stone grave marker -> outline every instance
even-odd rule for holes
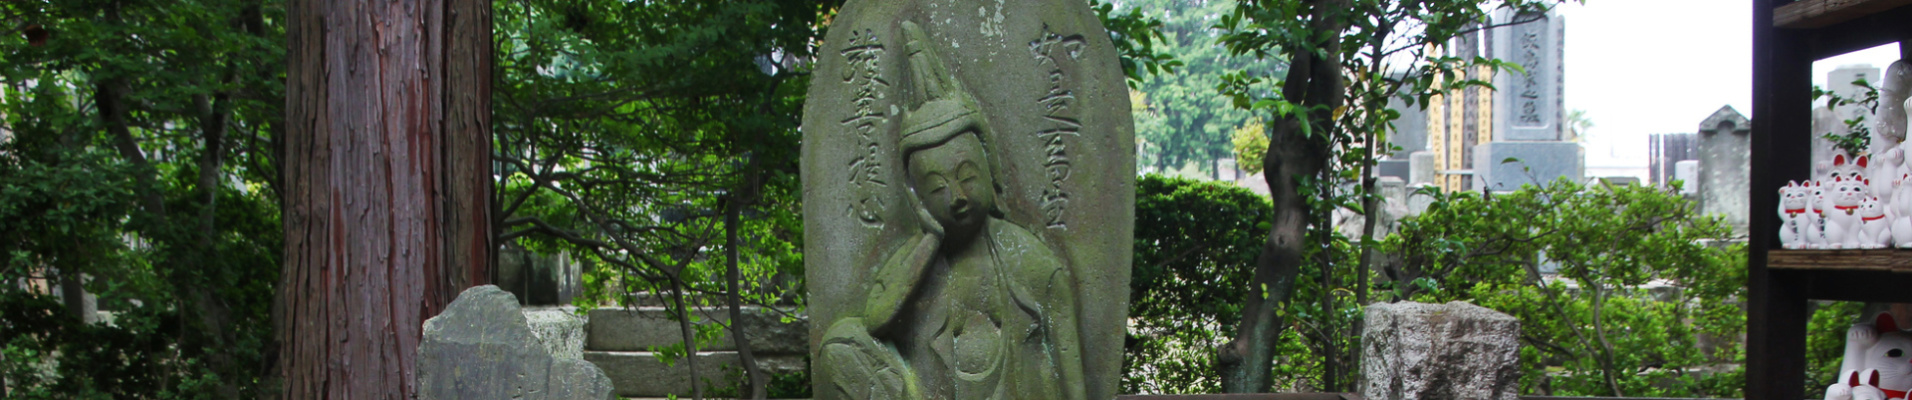
[[[1558,141],[1564,139],[1564,91],[1563,87],[1564,57],[1564,18],[1550,13],[1514,14],[1503,9],[1496,12],[1495,23],[1531,21],[1493,30],[1493,57],[1523,66],[1524,71],[1503,71],[1495,77],[1496,98],[1493,116],[1496,121],[1495,141]]]
[[[922,0],[852,1],[842,8],[821,50],[804,114],[802,160],[814,391],[817,398],[972,399],[1017,398],[1112,399],[1119,383],[1132,246],[1134,141],[1126,88],[1116,52],[1095,14],[1081,1]]]

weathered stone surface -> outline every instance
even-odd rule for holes
[[[1556,14],[1515,14],[1504,9],[1496,11],[1495,22],[1534,21],[1496,29],[1492,35],[1494,57],[1521,65],[1525,71],[1505,71],[1495,76],[1495,98],[1494,113],[1494,141],[1558,141],[1564,139],[1564,17]],[[1484,167],[1477,163],[1476,170]]]
[[[1475,170],[1476,188],[1485,188],[1495,191],[1515,191],[1523,184],[1543,186],[1560,177],[1564,177],[1576,182],[1582,182],[1584,175],[1584,151],[1578,142],[1492,142],[1479,145],[1475,152]],[[1516,159],[1520,162],[1505,163],[1508,158]]]
[[[616,395],[623,397],[665,397],[674,395],[684,399],[691,396],[693,379],[687,360],[678,359],[671,363],[660,361],[654,352],[628,352],[586,351],[584,358],[605,371],[616,388]],[[743,372],[738,368],[738,354],[734,352],[701,352],[697,357],[698,385],[704,385],[705,392],[733,389],[742,381]],[[802,371],[805,366],[801,355],[758,355],[758,365],[766,374],[783,374]]]
[[[902,398],[993,398],[1104,399],[1113,397],[1120,375],[1133,221],[1134,143],[1127,93],[1114,48],[1093,12],[1081,1],[920,0],[851,1],[842,8],[821,51],[804,114],[803,176],[811,342],[818,399],[836,399],[866,391]]]
[[[423,326],[423,337],[418,350],[418,381],[420,399],[613,399],[611,381],[601,370],[584,360],[552,357],[529,327],[514,295],[493,286],[487,285],[467,289],[439,315],[426,321]]]
[[[1699,160],[1683,160],[1675,163],[1675,169],[1674,179],[1682,183],[1680,194],[1688,196],[1697,196],[1698,192],[1700,171],[1701,165]]]
[[[1362,366],[1364,378],[1361,385],[1365,398],[1372,400],[1455,399],[1517,400],[1520,375],[1518,353],[1519,321],[1513,317],[1467,303],[1428,304],[1403,302],[1370,305],[1366,312],[1367,324],[1362,339],[1363,353]]]
[[[1410,184],[1428,184],[1433,183],[1436,177],[1434,154],[1427,151],[1418,151],[1409,154],[1410,172],[1406,182]]]
[[[681,329],[677,321],[672,321],[664,307],[636,307],[632,308],[599,308],[591,311],[586,349],[600,351],[648,351],[654,346],[670,346],[682,343]],[[782,314],[757,307],[743,307],[743,327],[748,334],[752,348],[756,353],[777,354],[808,354],[808,320],[802,318],[788,323],[782,322]],[[724,309],[709,308],[696,311],[700,317],[699,324],[709,324],[729,321],[728,311]],[[737,350],[729,335],[726,329],[721,339],[699,351],[720,351]]]
[[[1699,124],[1698,135],[1700,139],[1698,182],[1687,182],[1691,186],[1697,186],[1701,209],[1705,215],[1722,215],[1737,235],[1745,235],[1748,225],[1750,166],[1750,120],[1729,106],[1724,106]]]
[[[1375,171],[1377,175],[1385,177],[1393,177],[1405,181],[1411,173],[1411,162],[1405,158],[1398,160],[1381,160],[1376,162]]]
[[[529,326],[542,345],[555,357],[563,359],[581,359],[586,339],[586,327],[588,323],[586,319],[577,315],[575,306],[560,306],[558,307],[526,307],[523,312]]]

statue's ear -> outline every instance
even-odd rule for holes
[[[1874,328],[1876,333],[1883,333],[1896,332],[1900,330],[1893,316],[1888,312],[1882,312],[1875,316]]]
[[[1856,159],[1856,164],[1861,168],[1868,168],[1869,156],[1861,156]]]
[[[1875,387],[1879,387],[1880,382],[1881,378],[1880,375],[1880,371],[1876,369],[1869,369],[1867,372],[1869,373],[1867,379],[1868,385]]]
[[[1856,387],[1861,385],[1860,376],[1860,371],[1850,371],[1846,380],[1847,385],[1850,386]]]

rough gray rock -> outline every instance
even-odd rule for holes
[[[550,354],[560,359],[581,359],[586,339],[587,318],[578,316],[574,306],[560,306],[558,307],[526,307],[523,312],[530,328]]]
[[[417,367],[420,399],[520,399],[529,400],[586,399],[599,400],[614,399],[611,380],[595,366],[583,360],[553,357],[532,331],[514,296],[494,286],[486,285],[465,290],[443,313],[424,322]]]
[[[1371,305],[1366,310],[1367,325],[1362,339],[1364,380],[1361,385],[1365,399],[1376,400],[1449,399],[1479,399],[1516,400],[1519,386],[1518,350],[1519,322],[1514,317],[1467,303],[1457,301],[1445,304],[1401,303]]]

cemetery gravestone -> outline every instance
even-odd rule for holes
[[[1521,65],[1525,71],[1505,70],[1496,76],[1495,84],[1497,88],[1494,115],[1497,141],[1558,141],[1563,139],[1564,103],[1563,73],[1564,69],[1564,19],[1555,14],[1529,13],[1516,14],[1502,10],[1497,13],[1496,22],[1519,23],[1513,26],[1496,29],[1492,37],[1495,58]]]
[[[1685,184],[1699,191],[1701,210],[1705,215],[1722,215],[1737,234],[1745,234],[1748,225],[1750,165],[1750,120],[1729,106],[1725,106],[1700,123],[1698,134],[1700,138],[1698,168],[1695,178],[1697,182],[1689,181]]]
[[[918,1],[853,1],[842,8],[821,51],[804,113],[803,187],[814,384],[816,398],[977,399],[1020,398],[1066,399],[1113,398],[1119,380],[1132,243],[1134,144],[1126,87],[1115,49],[1094,13],[1080,1],[922,0]]]
[[[1496,13],[1495,22],[1514,24],[1493,29],[1490,38],[1493,57],[1523,66],[1521,70],[1503,70],[1495,76],[1493,142],[1478,144],[1474,149],[1474,187],[1498,191],[1516,190],[1523,184],[1545,185],[1559,177],[1581,182],[1584,175],[1584,156],[1579,144],[1566,135],[1564,104],[1564,18],[1554,13],[1518,13],[1502,10]],[[1504,162],[1510,159],[1519,160],[1519,164]]]

